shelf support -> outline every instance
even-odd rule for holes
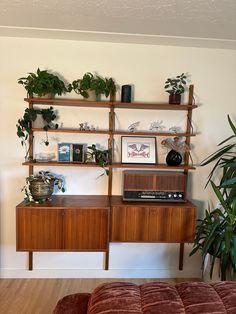
[[[188,105],[187,120],[186,133],[192,134],[192,118],[193,100],[194,87],[195,86],[191,85],[189,87],[189,94]],[[187,167],[189,165],[190,153],[191,152],[185,152],[184,157],[184,162]],[[190,137],[186,137],[186,141],[185,142],[188,147],[190,146]],[[187,175],[188,173],[188,169],[185,169],[184,173]]]
[[[107,270],[109,269],[109,251],[108,251],[104,253],[104,269]]]
[[[109,159],[109,164],[111,165],[113,162],[113,133],[115,126],[115,119],[114,106],[115,105],[111,104],[109,114],[109,129],[110,133],[108,141]],[[111,166],[109,166],[109,172],[108,177],[109,175],[108,182],[108,196],[111,196],[112,194],[112,181],[113,171]]]
[[[33,253],[34,252],[30,251],[28,253],[28,267],[29,271],[32,271],[33,269]]]
[[[183,270],[183,265],[184,251],[184,243],[180,243],[179,258],[179,270],[183,271],[181,270]]]

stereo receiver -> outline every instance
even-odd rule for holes
[[[186,188],[187,178],[186,174],[178,172],[168,171],[135,171],[131,170],[129,171],[124,171],[123,190],[123,200],[128,201],[152,201],[175,202],[186,202]]]

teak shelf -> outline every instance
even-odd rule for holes
[[[17,239],[17,250],[29,252],[29,270],[33,270],[33,251],[53,251],[104,252],[105,261],[104,268],[109,269],[109,242],[163,242],[180,243],[179,270],[183,269],[184,242],[193,242],[196,211],[196,207],[188,201],[184,203],[152,202],[124,202],[121,196],[112,196],[113,169],[129,168],[133,169],[178,170],[187,175],[189,170],[196,168],[189,164],[189,153],[185,152],[183,164],[175,167],[171,167],[164,164],[129,164],[113,162],[112,155],[106,168],[109,168],[108,185],[108,192],[106,196],[99,196],[91,195],[81,196],[77,195],[53,196],[52,201],[41,204],[28,205],[23,202],[16,207]],[[198,106],[193,103],[193,85],[190,85],[188,103],[180,105],[174,105],[159,103],[124,103],[113,101],[90,102],[76,99],[56,99],[24,98],[30,108],[37,104],[50,106],[81,107],[98,109],[104,108],[109,110],[109,130],[82,130],[69,128],[61,129],[49,129],[48,132],[72,133],[92,135],[108,135],[108,149],[113,152],[114,138],[121,135],[138,136],[183,136],[187,145],[190,145],[190,138],[196,135],[192,131],[192,110]],[[136,109],[186,111],[186,130],[182,133],[139,131],[131,132],[115,129],[115,109]],[[33,174],[35,167],[42,166],[87,167],[100,167],[93,163],[65,163],[54,161],[42,161],[30,162],[22,163],[29,167],[29,175]],[[43,132],[43,128],[33,128],[29,138],[30,148],[29,155],[34,156],[33,137],[34,132]]]

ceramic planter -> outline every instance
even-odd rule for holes
[[[170,94],[169,97],[169,104],[180,104],[181,102],[181,94]]]

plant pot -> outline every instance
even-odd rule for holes
[[[31,181],[30,184],[29,188],[32,195],[35,201],[43,201],[50,198],[52,196],[54,188],[54,180],[51,180],[50,183],[45,183],[43,180],[39,179],[37,180]]]
[[[52,93],[47,93],[44,95],[40,96],[36,94],[33,94],[33,98],[37,98],[48,99],[53,99],[55,95]]]
[[[180,153],[174,150],[172,150],[167,154],[166,161],[167,165],[172,166],[176,166],[180,165],[182,161],[182,157]]]
[[[90,101],[97,101],[97,97],[95,91],[91,89],[86,90],[87,94],[88,92],[88,96],[89,97],[85,98],[85,100]]]
[[[181,102],[181,94],[170,94],[169,97],[169,104],[180,104]]]

